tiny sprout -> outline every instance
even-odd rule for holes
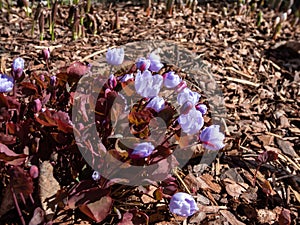
[[[280,23],[280,18],[281,17],[277,16],[274,23],[274,27],[278,24]]]

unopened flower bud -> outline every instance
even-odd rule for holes
[[[44,60],[47,61],[50,57],[50,49],[48,48],[46,48],[42,50],[42,55]]]
[[[24,67],[24,59],[20,57],[19,57],[15,59],[14,59],[12,63],[12,69],[11,67],[12,75],[15,79],[16,79],[21,77],[23,73]]]
[[[30,168],[29,173],[31,178],[35,179],[36,178],[39,176],[39,170],[37,166],[36,165],[32,165]]]
[[[50,79],[50,85],[52,86],[56,86],[56,83],[57,79],[55,75],[53,76],[51,76]]]
[[[33,106],[33,110],[36,114],[38,112],[42,109],[42,104],[40,100],[41,99],[35,99],[34,102]]]

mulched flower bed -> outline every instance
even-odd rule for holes
[[[100,224],[144,224],[148,219],[150,224],[222,224],[226,222],[233,224],[299,224],[300,186],[300,110],[300,30],[299,25],[292,26],[294,16],[290,15],[287,21],[283,22],[281,32],[274,37],[274,21],[282,13],[264,8],[243,12],[235,4],[220,3],[200,4],[195,11],[186,8],[183,10],[175,9],[172,16],[165,13],[163,4],[157,5],[148,16],[142,7],[129,4],[120,4],[114,5],[93,5],[93,13],[89,20],[96,20],[97,26],[87,28],[84,36],[72,41],[74,34],[71,27],[66,23],[69,13],[69,6],[62,6],[58,9],[55,28],[55,40],[50,42],[51,36],[47,30],[44,35],[44,40],[40,41],[40,33],[37,25],[32,33],[33,19],[28,17],[23,8],[12,6],[9,13],[3,8],[0,19],[0,43],[1,73],[10,74],[12,60],[20,56],[25,60],[24,77],[20,77],[20,84],[16,98],[10,97],[7,102],[2,97],[0,102],[1,114],[0,142],[9,147],[10,151],[1,145],[0,164],[1,175],[0,224],[21,224],[19,215],[15,207],[10,188],[13,184],[22,214],[27,225],[32,218],[53,220],[53,224],[91,224],[99,218],[93,218],[86,205],[92,199],[101,199],[100,205],[110,204],[110,197],[100,198],[109,193],[99,193],[97,186],[92,178],[93,170],[87,166],[73,139],[72,128],[69,123],[70,117],[67,113],[69,108],[73,83],[89,70],[89,64],[97,66],[101,54],[105,54],[108,48],[135,41],[154,40],[171,40],[200,56],[222,91],[226,108],[226,117],[221,120],[226,137],[225,146],[214,161],[206,168],[198,166],[204,151],[201,147],[196,149],[197,153],[182,170],[174,170],[174,180],[161,183],[161,187],[168,188],[171,194],[176,190],[193,193],[200,211],[187,219],[172,215],[166,204],[160,204],[160,192],[154,186],[142,187],[132,187],[114,186],[114,192],[108,194],[115,199],[115,205]],[[34,101],[38,98],[47,99],[49,110],[34,119],[40,103]],[[54,82],[68,82],[70,86],[60,89],[51,88]],[[14,165],[18,165],[21,159],[26,162],[20,167],[9,169],[5,162],[10,162]],[[28,173],[36,177],[35,170],[30,164],[38,165],[39,174],[38,178],[28,178]],[[263,13],[263,20],[258,28],[257,24],[257,16],[260,9]],[[78,196],[84,193],[86,201],[84,205],[78,200]],[[42,52],[47,47],[50,51],[50,58],[45,57]],[[205,89],[209,91],[211,83],[205,83]],[[25,202],[18,193],[25,193]],[[59,77],[56,81],[51,80],[52,75]],[[45,10],[45,17],[52,10]],[[223,11],[227,6],[227,14]],[[32,193],[30,197],[26,197],[28,193]],[[80,67],[80,73],[75,69]],[[4,109],[8,104],[10,109]]]

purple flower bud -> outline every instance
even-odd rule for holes
[[[225,146],[223,143],[223,141],[225,138],[224,134],[219,131],[219,125],[212,125],[208,127],[207,127],[201,132],[200,137],[199,137],[203,144],[203,147],[209,150],[215,150],[215,151],[219,150]]]
[[[3,93],[12,91],[14,84],[14,80],[13,78],[9,76],[4,74],[0,74],[0,93]]]
[[[193,197],[190,195],[186,193],[182,192],[176,192],[171,198],[169,206],[170,211],[175,214],[180,216],[187,217],[192,215],[199,210],[199,209]]]
[[[188,114],[190,110],[194,107],[194,104],[192,102],[188,101],[184,103],[180,109],[180,114]]]
[[[151,62],[151,61],[143,57],[142,57],[138,59],[136,63],[136,66],[139,70],[144,71],[149,69]]]
[[[145,158],[149,156],[153,151],[155,147],[149,142],[143,142],[145,143],[141,143],[137,144],[133,151],[131,152],[130,157],[134,159],[143,158]]]
[[[200,111],[202,114],[203,115],[205,115],[207,112],[207,106],[204,104],[198,104],[197,106],[196,104],[196,109]]]
[[[44,48],[42,51],[42,55],[44,60],[47,61],[50,57],[50,49],[48,48]]]
[[[177,97],[177,101],[179,105],[183,105],[185,102],[189,101],[193,104],[196,105],[198,102],[201,96],[199,93],[191,91],[189,88],[185,88],[184,90],[179,93]]]
[[[149,69],[150,70],[153,72],[158,72],[163,66],[164,65],[160,62],[160,58],[159,56],[154,53],[156,52],[152,52],[149,56],[148,59],[149,59],[151,63]]]
[[[204,124],[204,120],[201,113],[193,107],[188,113],[189,114],[183,114],[179,116],[178,121],[183,131],[184,132],[188,134],[194,134],[198,132],[202,128]]]
[[[122,82],[126,82],[130,80],[133,80],[134,79],[134,75],[132,73],[130,74],[125,74],[124,76],[120,77],[119,81]]]
[[[166,73],[163,75],[164,81],[164,86],[168,88],[173,88],[177,87],[180,83],[181,82],[181,78],[176,74],[175,73],[174,71],[169,71],[171,72]]]
[[[151,108],[155,110],[156,112],[160,112],[163,108],[164,110],[165,104],[165,102],[163,98],[161,97],[155,96],[157,97],[155,97],[151,100],[150,101],[147,105],[146,108]]]
[[[11,72],[12,70],[12,76],[16,79],[22,76],[23,71],[24,67],[24,62],[23,58],[19,57],[13,60],[12,65]]]
[[[92,175],[92,179],[95,181],[96,181],[100,180],[101,176],[98,171],[94,171]]]
[[[35,179],[36,178],[39,176],[39,170],[37,166],[36,165],[32,165],[30,168],[29,173],[31,178]]]
[[[149,70],[145,70],[142,74],[138,69],[138,72],[135,79],[135,88],[137,93],[144,97],[150,97],[148,98],[156,97],[160,91],[161,85],[162,87],[163,80],[162,76],[157,74],[157,75],[152,76],[151,72]]]
[[[109,77],[108,81],[108,85],[110,89],[113,89],[117,86],[117,82],[116,78],[112,73]]]
[[[54,75],[50,77],[50,85],[52,86],[56,86],[56,83],[57,79],[55,75]]]
[[[33,106],[33,110],[36,114],[38,112],[42,109],[42,104],[40,100],[41,99],[35,99],[34,102]]]
[[[124,49],[122,48],[117,48],[111,49],[109,48],[106,54],[106,59],[108,63],[108,64],[113,65],[115,66],[120,65],[123,63],[124,57]]]
[[[187,86],[186,81],[181,81],[180,83],[176,88],[176,90],[178,93],[184,90]]]

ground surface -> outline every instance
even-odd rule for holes
[[[51,51],[51,57],[49,61],[49,76],[73,62],[82,61],[93,64],[109,47],[125,44],[132,41],[155,40],[171,40],[199,55],[208,66],[212,75],[223,92],[226,109],[226,117],[223,122],[226,139],[226,145],[215,161],[204,172],[198,168],[200,153],[179,173],[181,190],[195,191],[201,212],[187,220],[172,217],[165,206],[157,206],[157,213],[150,207],[140,206],[141,202],[129,196],[124,204],[117,203],[118,210],[112,210],[103,224],[116,224],[120,222],[119,213],[141,208],[149,216],[151,224],[243,224],[290,224],[299,224],[300,200],[300,75],[300,27],[292,25],[293,16],[283,23],[281,33],[273,38],[274,29],[273,24],[279,12],[263,9],[263,20],[259,28],[256,24],[258,8],[255,13],[238,13],[236,7],[229,5],[227,15],[222,14],[224,4],[200,5],[193,14],[189,9],[175,11],[171,17],[162,12],[162,6],[158,4],[154,15],[152,10],[148,18],[142,7],[130,5],[106,6],[94,6],[94,16],[98,22],[96,35],[91,35],[91,29],[86,31],[85,36],[73,41],[71,29],[65,24],[68,13],[68,6],[62,6],[58,11],[55,29],[55,41],[50,41],[47,23],[44,41],[40,41],[38,29],[31,36],[32,18],[27,17],[23,9],[13,6],[9,14],[3,8],[0,18],[0,44],[1,72],[9,74],[11,62],[17,55],[25,59],[25,73],[30,75],[34,71],[47,71],[40,54],[42,48],[49,47]],[[44,207],[38,202],[45,198],[41,193],[41,185],[48,185],[53,189],[59,185],[64,191],[75,185],[72,163],[78,163],[75,158],[69,158],[67,153],[59,159],[54,168],[54,176],[59,180],[42,184],[42,180],[35,181],[33,195],[35,205],[27,201],[26,205],[20,202],[20,207],[26,221],[30,221],[37,206]],[[0,224],[21,224],[7,187],[9,176],[2,174],[0,218]],[[68,209],[59,204],[55,210],[54,224],[89,224],[93,221],[81,212],[78,208]],[[267,157],[274,153],[278,159],[269,158],[266,163],[261,164],[257,157],[264,151],[269,151]],[[39,170],[43,176],[53,180],[53,171],[45,166]],[[18,149],[13,141],[3,137],[6,131],[2,130],[1,142],[12,148]],[[30,155],[40,155],[37,160],[44,161],[51,159],[32,152],[30,143]],[[118,11],[120,29],[116,29],[115,11]],[[49,145],[46,141],[39,144],[39,151]],[[253,181],[258,167],[257,178],[253,186]],[[150,199],[144,199],[144,204],[149,204]]]

